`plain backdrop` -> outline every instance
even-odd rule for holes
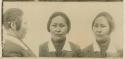
[[[27,26],[27,34],[24,41],[33,51],[37,56],[39,53],[39,45],[42,44],[47,41],[51,39],[51,35],[50,34],[47,30],[47,22],[52,14],[52,13],[57,12],[64,12],[69,18],[71,22],[71,31],[67,35],[67,39],[73,42],[81,47],[81,49],[85,48],[87,45],[91,44],[94,39],[95,41],[95,38],[92,31],[91,26],[93,20],[97,14],[103,11],[105,11],[111,14],[115,23],[115,29],[112,33],[111,36],[111,40],[115,43],[116,43],[117,48],[123,48],[123,15],[123,4],[120,2],[107,2],[109,3],[103,2],[104,3],[92,2],[93,3],[89,2],[90,3],[84,2],[74,2],[72,3],[68,2],[64,3],[58,2],[43,2],[45,3],[39,2],[4,2],[3,5],[3,12],[10,8],[17,8],[22,9],[23,13],[24,11],[23,20],[26,21],[28,23]]]

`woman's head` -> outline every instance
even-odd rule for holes
[[[94,33],[96,36],[97,37],[102,37],[109,36],[113,30],[114,28],[114,23],[112,17],[109,13],[105,12],[102,12],[98,14],[95,18],[92,24],[92,29]]]
[[[49,31],[52,35],[53,36],[60,37],[64,36],[70,31],[71,25],[70,21],[66,14],[62,12],[57,12],[53,13],[51,17],[50,16],[47,26],[48,33]]]
[[[11,8],[7,10],[3,15],[3,24],[6,29],[14,29],[18,31],[19,29],[20,31],[22,21],[22,17],[23,13],[22,10],[21,10],[17,8]]]
[[[24,38],[26,33],[26,26],[25,28],[26,25],[24,23],[23,18],[22,20],[23,12],[21,9],[17,8],[11,8],[6,11],[5,12],[3,15],[3,20],[2,21],[3,25],[5,28],[5,29],[13,31],[11,32],[13,33],[20,39]]]

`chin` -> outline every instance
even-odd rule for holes
[[[58,36],[56,36],[56,39],[62,39],[64,37]]]
[[[99,38],[95,40],[99,41],[103,41],[105,40],[101,38]]]
[[[96,34],[96,37],[104,38],[106,35],[104,34]]]

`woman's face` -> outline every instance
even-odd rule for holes
[[[97,38],[103,38],[109,34],[110,28],[110,27],[107,20],[104,16],[101,16],[97,18],[94,23],[93,28],[94,34],[95,34]]]
[[[18,35],[19,39],[23,39],[25,36],[27,32],[27,22],[26,21],[22,21],[21,25],[20,23],[21,26],[18,32]]]
[[[68,27],[64,18],[60,16],[56,16],[56,17],[52,19],[52,21],[50,25],[50,33],[51,33],[53,37],[57,38],[57,39],[65,37],[66,33],[67,35]]]

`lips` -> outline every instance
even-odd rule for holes
[[[102,36],[104,35],[100,33],[96,33],[96,35],[101,37]]]
[[[64,34],[55,34],[56,36],[60,36]]]

